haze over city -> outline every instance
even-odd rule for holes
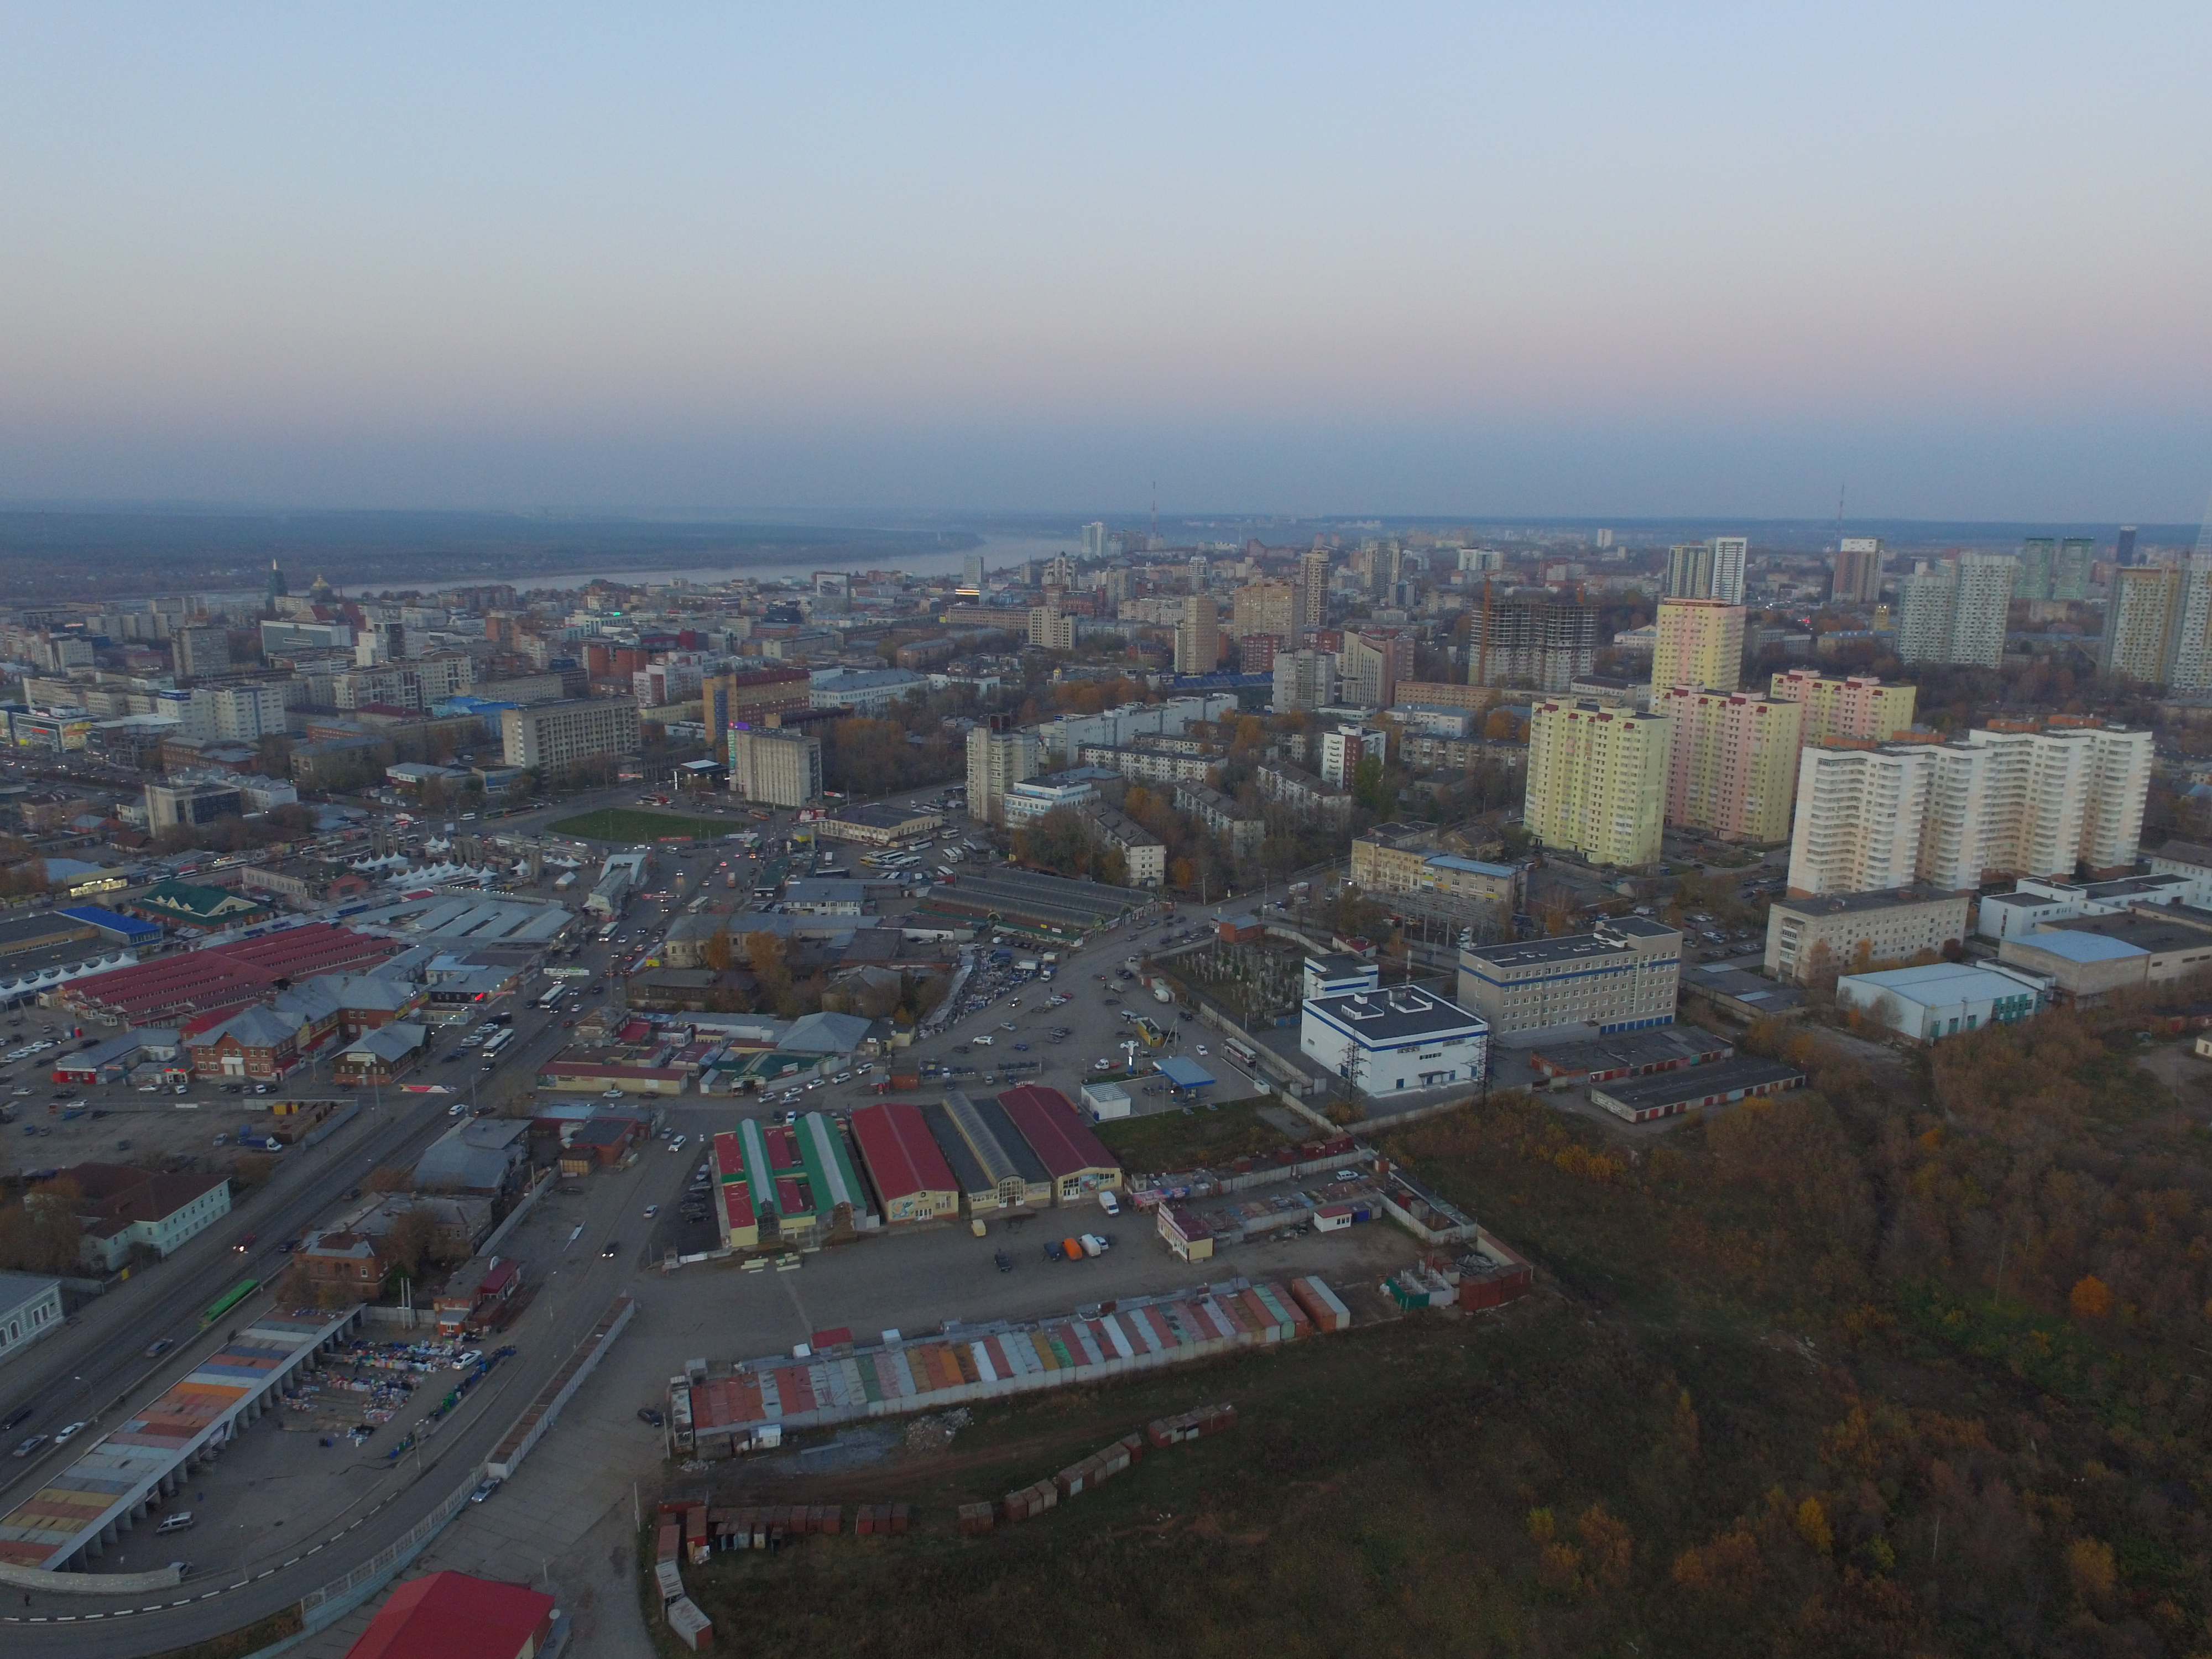
[[[2212,337],[2201,294],[2212,223],[2198,98],[2212,16],[2177,6],[1713,6],[1171,9],[662,8],[642,15],[396,5],[368,14],[13,7],[0,82],[8,236],[0,240],[0,496],[16,503],[153,501],[353,507],[586,507],[665,514],[1142,509],[1154,480],[1170,512],[1830,515],[1838,493],[1875,518],[2195,521],[2212,478]]]

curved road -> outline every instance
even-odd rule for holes
[[[455,1097],[385,1092],[380,1107],[365,1098],[362,1117],[322,1146],[283,1158],[276,1178],[168,1262],[126,1281],[79,1311],[73,1326],[28,1352],[2,1383],[9,1412],[33,1403],[33,1413],[7,1433],[11,1441],[82,1418],[95,1420],[75,1443],[20,1462],[0,1458],[0,1512],[58,1473],[100,1431],[147,1404],[219,1340],[198,1329],[198,1313],[242,1277],[270,1277],[286,1263],[280,1243],[328,1219],[345,1193],[380,1164],[408,1160],[451,1125]],[[562,1258],[556,1295],[544,1287],[512,1338],[519,1350],[422,1449],[373,1484],[308,1537],[290,1530],[239,1570],[207,1575],[161,1595],[65,1595],[0,1591],[0,1644],[9,1655],[130,1656],[166,1650],[225,1632],[263,1618],[359,1565],[406,1532],[482,1462],[526,1403],[562,1363],[640,1261],[633,1251],[618,1260]],[[557,1017],[540,1014],[521,998],[517,1036],[501,1066],[487,1079],[471,1053],[455,1066],[432,1061],[416,1076],[466,1094],[473,1080],[485,1104],[524,1093],[565,1035]],[[677,1188],[692,1160],[646,1160],[637,1179],[595,1185],[586,1212],[593,1237],[602,1219],[610,1230],[641,1182]],[[143,1346],[162,1335],[179,1345],[157,1362],[144,1358]],[[595,975],[605,973],[608,952],[591,945],[581,960]],[[242,1255],[230,1247],[252,1233],[255,1247]],[[189,1557],[189,1534],[174,1554]]]

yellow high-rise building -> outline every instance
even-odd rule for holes
[[[1910,685],[1887,685],[1876,676],[1825,677],[1808,670],[1790,670],[1773,674],[1770,693],[1775,699],[1801,703],[1803,708],[1802,742],[1808,744],[1836,738],[1887,742],[1910,731],[1915,718],[1917,688]]]
[[[1746,617],[1746,607],[1714,599],[1671,599],[1659,602],[1651,684],[1656,695],[1678,685],[1728,693],[1740,688]]]
[[[1742,693],[1715,694],[1679,686],[1655,696],[1654,713],[1664,714],[1672,730],[1666,821],[1734,839],[1778,843],[1790,839],[1802,707],[1797,703]]]
[[[1524,824],[1544,847],[1577,854],[1592,864],[1638,867],[1659,860],[1671,757],[1668,722],[1661,715],[1638,713],[1625,706],[1540,699],[1531,709]]]

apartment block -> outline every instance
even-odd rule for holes
[[[1036,733],[1024,730],[995,730],[981,724],[969,730],[967,746],[967,812],[975,822],[1004,824],[1005,800],[1012,786],[1036,776],[1042,770],[1043,750]]]
[[[1670,550],[1662,593],[1668,598],[1712,599],[1731,605],[1743,603],[1748,538],[1726,536],[1703,542],[1674,545]]]
[[[819,799],[823,791],[823,759],[820,738],[799,728],[738,727],[728,732],[730,788],[750,801],[789,808],[803,807]]]
[[[1297,620],[1302,632],[1323,627],[1327,621],[1327,597],[1329,577],[1329,555],[1326,549],[1317,547],[1308,550],[1301,556],[1297,580]]]
[[[2126,869],[2134,862],[2151,772],[2151,735],[2147,732],[2077,725],[2038,731],[1976,730],[1957,743],[1807,746],[1801,757],[1789,879],[1792,896],[1902,887],[1917,882],[1948,890],[1973,889],[1996,875],[2069,878],[2081,864],[2094,872]]]
[[[1633,916],[1602,920],[1589,934],[1464,948],[1460,952],[1457,1003],[1486,1020],[1497,1040],[1517,1033],[1574,1026],[1595,1027],[1601,1035],[1668,1025],[1674,1022],[1680,980],[1682,934],[1661,924]]]
[[[1384,730],[1342,725],[1320,735],[1319,774],[1324,781],[1338,788],[1351,788],[1359,763],[1370,754],[1379,761],[1387,760],[1389,737]]]
[[[1158,886],[1164,883],[1166,866],[1165,843],[1143,826],[1118,811],[1099,805],[1092,805],[1088,811],[1100,840],[1123,855],[1127,885]]]
[[[1347,632],[1337,659],[1341,696],[1349,705],[1373,708],[1387,708],[1395,702],[1400,678],[1411,672],[1413,659],[1413,641],[1407,637]]]
[[[1185,598],[1175,637],[1173,667],[1177,675],[1197,675],[1214,673],[1219,664],[1220,651],[1218,610],[1215,600],[1201,592]]]
[[[1304,769],[1285,763],[1269,763],[1257,767],[1255,780],[1263,799],[1326,824],[1341,827],[1348,825],[1352,799],[1347,792],[1333,787]]]
[[[1743,606],[1716,599],[1663,599],[1659,603],[1651,682],[1655,694],[1674,686],[1692,686],[1702,690],[1731,693],[1741,686],[1746,611]]]
[[[1808,670],[1790,670],[1773,674],[1769,693],[1775,699],[1799,703],[1803,709],[1800,742],[1808,744],[1838,738],[1887,742],[1910,732],[1915,717],[1916,686],[1888,685],[1875,676],[1830,677]]]
[[[1523,688],[1556,696],[1565,694],[1577,677],[1594,671],[1596,647],[1596,611],[1589,605],[1559,599],[1547,592],[1510,594],[1495,597],[1486,592],[1475,612],[1469,645],[1469,684]]]
[[[1654,863],[1659,857],[1671,756],[1669,727],[1664,717],[1607,704],[1542,700],[1531,709],[1524,825],[1545,847],[1574,853],[1594,864],[1632,867]]]
[[[1028,613],[1027,635],[1029,643],[1048,650],[1071,651],[1074,649],[1074,618],[1054,606],[1033,607]]]
[[[638,753],[640,745],[638,705],[629,699],[579,699],[502,710],[501,718],[505,764],[526,768],[557,768],[591,759]]]
[[[1837,973],[1853,972],[1864,963],[1901,963],[1924,952],[1937,952],[1965,938],[1972,893],[1908,885],[1893,890],[1831,894],[1812,898],[1778,900],[1770,908],[1764,964],[1768,975],[1786,982],[1805,982],[1822,965]]]
[[[1830,597],[1843,604],[1872,605],[1879,599],[1883,571],[1884,549],[1880,538],[1844,538],[1839,541]]]
[[[1193,816],[1217,840],[1227,842],[1233,857],[1244,858],[1256,854],[1266,834],[1264,820],[1222,792],[1201,783],[1186,782],[1176,784],[1173,799],[1176,811]]]
[[[2019,566],[2010,558],[1970,554],[1906,576],[1902,582],[1902,611],[1898,629],[1898,654],[1907,664],[1922,662],[1997,667],[2002,659],[2008,609]]]
[[[1273,635],[1285,639],[1295,638],[1300,628],[1297,585],[1289,580],[1259,580],[1235,590],[1231,602],[1231,636],[1239,639],[1255,635]]]
[[[1802,705],[1742,693],[1722,694],[1680,686],[1656,691],[1654,713],[1665,718],[1671,732],[1666,821],[1732,839],[1777,843],[1790,838],[1799,747]]]
[[[1274,684],[1273,706],[1277,713],[1307,711],[1336,703],[1337,659],[1334,653],[1310,649],[1276,653],[1273,664]]]

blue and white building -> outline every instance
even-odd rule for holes
[[[1681,933],[1644,917],[1625,916],[1602,919],[1589,934],[1468,947],[1460,951],[1459,1002],[1487,1022],[1500,1040],[1514,1034],[1573,1026],[1593,1027],[1599,1035],[1648,1029],[1674,1023],[1680,971]]]
[[[1313,999],[1304,1002],[1300,1048],[1319,1065],[1367,1096],[1382,1097],[1480,1082],[1486,1072],[1490,1030],[1484,1019],[1430,992],[1406,985]]]

